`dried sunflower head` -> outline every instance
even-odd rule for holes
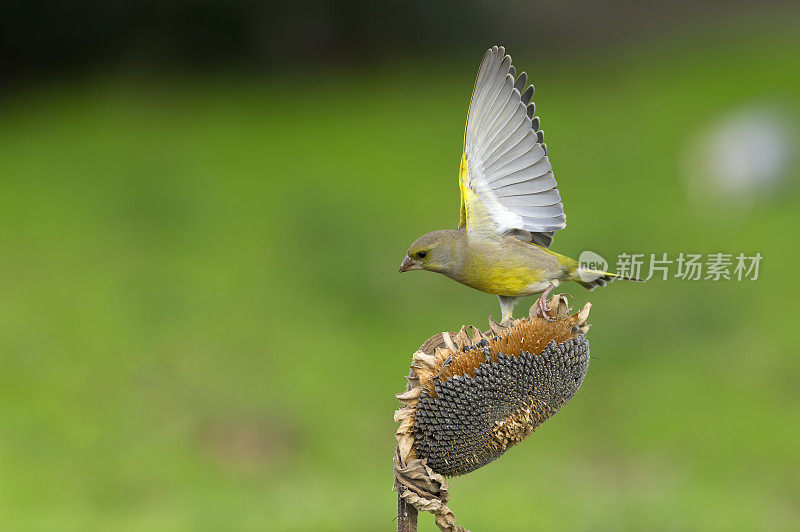
[[[557,411],[577,393],[589,366],[589,346],[585,335],[590,304],[586,304],[580,312],[570,315],[564,296],[556,296],[549,302],[558,317],[554,322],[537,317],[515,320],[510,327],[502,328],[493,323],[491,330],[484,333],[472,327],[470,337],[465,326],[459,333],[442,333],[431,338],[413,355],[408,390],[396,397],[406,405],[396,412],[395,419],[401,423],[397,433],[398,451],[403,464],[418,458],[436,473],[450,477],[468,473],[496,459],[512,446],[520,442]]]

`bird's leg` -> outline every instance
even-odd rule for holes
[[[545,290],[537,301],[538,309],[539,313],[545,320],[550,321],[555,321],[555,319],[549,317],[547,313],[547,299],[550,293],[558,285],[555,283],[551,283]]]
[[[506,326],[510,325],[513,320],[513,310],[515,305],[519,298],[517,297],[502,296],[498,296],[500,302],[502,318],[501,316],[501,325]]]

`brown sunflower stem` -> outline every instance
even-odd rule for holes
[[[398,532],[417,532],[417,525],[418,511],[414,506],[403,499],[401,490],[398,488],[398,513],[397,518],[398,528]],[[406,391],[410,390],[410,385],[406,385]]]
[[[398,528],[398,532],[417,532],[417,524],[418,510],[402,498],[402,497],[398,492],[398,513],[397,518]]]

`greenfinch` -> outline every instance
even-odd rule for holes
[[[502,46],[487,50],[479,69],[469,108],[459,173],[460,203],[460,222],[457,230],[440,230],[426,233],[410,245],[399,271],[425,270],[440,273],[462,284],[499,297],[502,323],[512,321],[514,307],[519,298],[540,293],[537,312],[548,320],[546,301],[550,291],[564,281],[575,281],[590,290],[616,279],[639,280],[581,266],[577,261],[549,250],[555,232],[566,227],[566,217],[548,157],[538,116],[534,116],[533,85],[528,85],[525,71],[517,76],[511,58]]]

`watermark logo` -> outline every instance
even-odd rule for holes
[[[579,269],[578,271],[581,281],[586,282],[591,282],[602,276],[602,272],[608,271],[608,262],[600,255],[592,251],[586,250],[581,253],[578,260],[579,264]]]
[[[738,281],[749,280],[754,281],[759,278],[760,268],[763,257],[760,253],[751,254],[718,252],[705,254],[680,252],[671,254],[667,253],[621,253],[616,258],[615,270],[618,276],[646,280],[655,279],[666,280],[671,278],[692,281]],[[608,271],[608,262],[600,255],[592,251],[586,250],[579,255],[579,276],[582,282],[591,282],[601,277],[603,272]]]

